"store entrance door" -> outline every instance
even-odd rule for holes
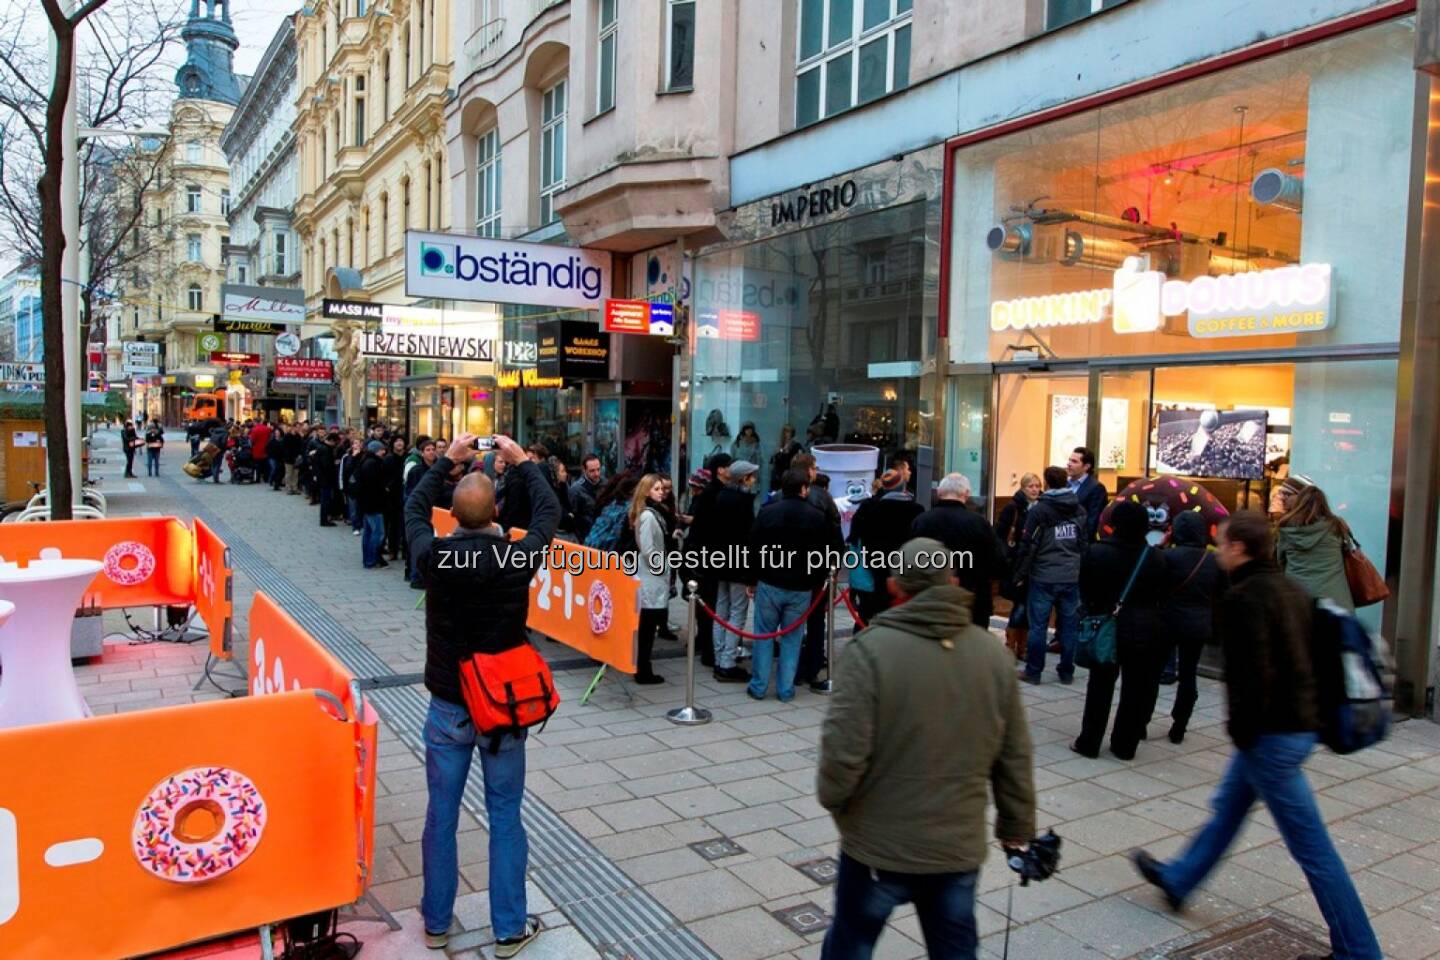
[[[1040,475],[1047,465],[1063,465],[1073,448],[1086,445],[1091,388],[1089,372],[1083,364],[1065,366],[1053,365],[1037,369],[996,365],[994,379],[994,439],[992,520],[1010,500],[1027,472]]]

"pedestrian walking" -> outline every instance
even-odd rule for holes
[[[144,441],[139,437],[134,424],[127,418],[122,425],[121,434],[121,445],[125,460],[124,478],[136,478],[133,470],[134,462],[138,449],[144,446]]]
[[[1347,610],[1354,611],[1354,602],[1345,571],[1344,551],[1350,539],[1349,526],[1332,512],[1325,494],[1307,476],[1292,474],[1282,482],[1279,495],[1283,510],[1277,522],[1277,557],[1280,569],[1307,590],[1312,596],[1331,599]]]
[[[787,631],[776,639],[754,639],[752,647],[752,673],[746,693],[754,700],[764,700],[773,678],[777,697],[781,702],[793,701],[805,627],[816,592],[824,586],[830,569],[839,564],[845,547],[839,530],[822,511],[809,502],[809,476],[805,469],[793,466],[782,479],[781,499],[762,508],[754,521],[748,540],[749,563],[745,587],[755,606],[755,633],[759,635]]]
[[[1163,558],[1145,541],[1150,517],[1142,504],[1126,501],[1115,504],[1108,525],[1113,529],[1089,548],[1082,562],[1079,585],[1082,605],[1089,616],[1107,616],[1119,608],[1116,624],[1116,662],[1097,664],[1090,668],[1080,735],[1070,746],[1073,751],[1087,757],[1097,757],[1110,717],[1116,682],[1121,681],[1121,691],[1110,740],[1110,751],[1121,760],[1133,760],[1139,741],[1146,738],[1146,728],[1156,700],[1160,673],[1171,648],[1160,639],[1159,604],[1172,585]]]
[[[636,573],[639,580],[640,623],[639,627],[637,669],[634,679],[637,684],[648,685],[663,683],[665,679],[653,672],[651,658],[657,632],[668,624],[669,586],[669,571],[666,560],[669,549],[663,519],[659,511],[665,487],[659,474],[647,474],[641,478],[635,489],[629,509],[629,517],[636,543]]]
[[[861,503],[851,521],[849,542],[862,550],[866,557],[889,557],[909,539],[909,532],[914,520],[925,511],[906,488],[910,474],[907,461],[900,460],[880,477],[878,492]],[[866,565],[873,578],[873,589],[858,592],[858,609],[863,620],[868,623],[877,614],[890,606],[893,599],[886,586],[889,563],[882,559],[876,566]]]
[[[1021,680],[1034,684],[1040,683],[1046,659],[1048,630],[1052,611],[1056,620],[1056,636],[1061,648],[1057,674],[1063,685],[1073,682],[1075,645],[1078,640],[1081,562],[1085,552],[1086,511],[1081,506],[1063,468],[1052,466],[1044,469],[1043,478],[1046,490],[1028,510],[1015,564],[1015,581],[1026,593],[1028,632],[1026,662]]]
[[[410,553],[427,587],[425,685],[432,695],[425,724],[427,807],[421,841],[423,888],[421,907],[426,947],[442,950],[448,943],[459,879],[457,834],[461,803],[477,745],[482,767],[488,831],[488,897],[496,957],[512,958],[541,933],[541,919],[527,913],[525,882],[529,845],[520,812],[525,786],[527,730],[509,731],[480,741],[461,692],[460,667],[476,653],[499,654],[528,643],[526,626],[531,580],[556,532],[558,505],[540,468],[508,437],[495,437],[496,450],[512,467],[510,473],[527,484],[532,506],[531,524],[523,538],[513,544],[497,523],[493,482],[482,472],[470,472],[454,488],[451,510],[459,527],[449,537],[435,538],[431,515],[455,465],[466,467],[474,457],[474,436],[463,433],[424,474],[407,502],[405,521]]]
[[[1108,501],[1108,491],[1095,475],[1096,462],[1094,452],[1085,447],[1076,447],[1067,459],[1066,470],[1070,489],[1075,492],[1079,504],[1086,514],[1084,540],[1088,544],[1096,539],[1100,517]]]
[[[1171,585],[1164,596],[1159,613],[1162,643],[1177,652],[1177,688],[1168,738],[1174,744],[1182,743],[1198,696],[1197,679],[1198,664],[1205,646],[1213,642],[1212,610],[1226,581],[1215,556],[1208,548],[1210,538],[1206,520],[1198,513],[1186,512],[1174,517],[1167,547],[1162,554]],[[1154,711],[1152,703],[1146,717]]]
[[[164,431],[158,419],[152,418],[147,427],[144,438],[144,442],[147,458],[147,476],[159,477],[160,473],[159,467],[160,461],[160,456],[164,446]]]
[[[750,680],[750,674],[738,666],[739,638],[718,621],[723,620],[741,629],[745,628],[750,606],[750,594],[746,579],[751,564],[759,561],[751,556],[749,565],[741,561],[755,517],[755,502],[758,477],[758,465],[748,461],[732,461],[725,470],[730,480],[715,496],[713,522],[707,537],[706,547],[722,557],[714,571],[718,581],[712,639],[715,661],[715,677],[722,682],[742,682]]]
[[[1172,910],[1178,911],[1226,852],[1258,799],[1265,804],[1290,853],[1302,869],[1330,933],[1330,958],[1308,955],[1299,960],[1381,960],[1382,954],[1368,916],[1344,864],[1332,843],[1302,766],[1316,745],[1319,720],[1316,683],[1310,656],[1312,601],[1303,588],[1283,574],[1274,560],[1274,541],[1266,518],[1255,511],[1240,511],[1220,526],[1217,559],[1231,581],[1216,610],[1215,633],[1224,651],[1228,734],[1235,748],[1211,803],[1213,816],[1174,861],[1162,862],[1141,849],[1131,856],[1142,877],[1160,889]]]
[[[903,545],[886,587],[902,602],[883,611],[846,648],[838,661],[835,691],[821,731],[817,801],[833,815],[840,834],[840,860],[832,922],[821,951],[823,960],[868,959],[893,909],[913,902],[929,956],[970,960],[976,956],[977,931],[974,913],[979,869],[987,857],[986,806],[991,795],[996,809],[994,834],[1006,848],[1022,848],[1035,833],[1035,799],[1031,741],[1010,654],[970,620],[971,598],[955,582],[944,544],[920,537]]]
[[[1001,510],[996,522],[996,534],[1001,543],[1007,564],[1007,574],[1001,581],[1001,595],[1012,602],[1006,628],[1006,644],[1013,652],[1017,660],[1025,660],[1028,646],[1027,590],[1016,584],[1013,573],[1029,507],[1038,499],[1043,488],[1041,478],[1035,473],[1026,473],[1021,477],[1020,484],[1010,501]]]
[[[993,609],[993,583],[1004,574],[1006,565],[999,542],[991,525],[984,517],[968,508],[971,486],[969,479],[958,473],[950,473],[941,479],[935,490],[936,499],[932,507],[913,521],[910,530],[911,537],[925,537],[940,541],[955,555],[964,556],[966,563],[955,571],[961,587],[972,595],[972,624],[988,631]]]
[[[384,446],[381,441],[372,439],[367,443],[365,452],[357,469],[357,493],[358,507],[362,516],[362,562],[365,569],[382,568],[390,564],[381,556],[384,538],[384,513],[386,505],[386,480],[382,458]]]

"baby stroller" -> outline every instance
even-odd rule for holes
[[[253,483],[258,481],[258,472],[256,463],[254,459],[250,442],[247,438],[241,437],[227,454],[227,464],[230,471],[232,483]]]
[[[214,443],[207,442],[202,445],[201,451],[181,468],[191,478],[202,480],[208,477],[212,470],[215,457],[220,455],[219,449]]]

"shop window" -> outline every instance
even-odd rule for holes
[[[476,183],[477,190],[476,235],[484,237],[499,237],[501,218],[501,151],[497,128],[492,128],[477,138]]]
[[[797,0],[800,20],[797,42],[796,126],[805,126],[908,86],[912,11],[912,0]]]
[[[665,89],[669,91],[686,90],[692,88],[694,79],[695,34],[696,0],[668,0],[667,7],[666,54],[667,72]]]
[[[1120,5],[1126,0],[1047,0],[1046,9],[1046,29],[1054,29],[1082,19],[1100,11]]]
[[[618,0],[598,0],[597,71],[597,91],[596,114],[603,113],[613,108],[615,103],[617,46],[618,42]]]
[[[546,225],[557,219],[554,208],[554,197],[565,188],[565,145],[567,81],[562,79],[542,93],[541,164],[539,191],[541,225]]]

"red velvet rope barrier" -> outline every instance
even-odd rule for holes
[[[857,629],[863,629],[867,626],[851,598],[851,590],[848,588],[840,594],[840,598],[837,602],[843,601],[848,611],[854,620]]]
[[[816,610],[825,594],[825,590],[819,590],[815,594],[809,607],[795,623],[787,627],[765,634],[756,634],[748,632],[719,617],[704,601],[697,596],[695,601],[715,623],[743,639],[752,641],[775,639],[790,633],[803,626],[811,614]]]

